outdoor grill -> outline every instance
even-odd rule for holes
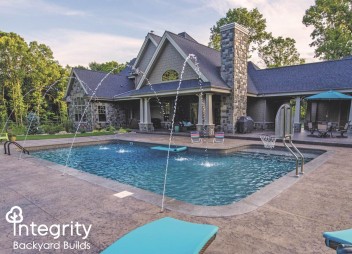
[[[238,133],[248,133],[252,132],[252,131],[254,127],[254,122],[252,118],[248,116],[241,116],[236,123],[236,128]]]

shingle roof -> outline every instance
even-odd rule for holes
[[[312,92],[328,90],[333,90],[352,89],[352,57],[350,56],[340,60],[329,61],[299,65],[267,69],[260,69],[251,62],[248,62],[248,93],[261,95],[270,94],[308,92]],[[188,34],[184,33],[177,35],[171,32],[167,32],[170,36],[186,55],[193,54],[197,56],[200,70],[209,81],[209,82],[202,84],[206,87],[214,87],[224,89],[231,89],[222,79],[220,73],[221,56],[220,52],[198,43],[192,38],[188,38]],[[126,68],[116,75],[109,75],[98,90],[96,94],[97,97],[112,98],[116,95],[123,96],[155,93],[147,85],[138,90],[135,90],[134,82],[128,79],[130,68]],[[88,95],[91,95],[96,86],[106,75],[106,73],[79,69],[74,68],[74,72],[86,84]],[[178,81],[165,83],[154,84],[153,87],[156,92],[177,90]],[[182,82],[181,89],[193,89],[199,87],[198,80],[187,80]],[[162,38],[154,34],[150,34],[158,44]],[[130,65],[134,64],[131,61]]]
[[[229,89],[229,87],[223,80],[220,75],[220,62],[221,64],[220,52],[216,50],[203,45],[196,42],[177,35],[170,32],[167,32],[171,37],[183,51],[187,55],[192,54],[196,55],[199,65],[200,70],[214,87]]]
[[[161,40],[161,37],[153,33],[149,33],[151,37],[155,40],[157,44],[159,44]]]
[[[268,69],[258,69],[250,62],[248,66],[248,73],[250,78],[257,89],[259,94],[284,93],[317,91],[332,90],[352,89],[352,58],[347,58],[340,60],[320,62],[300,65],[290,66]]]
[[[173,81],[171,82],[155,84],[152,84],[152,88],[150,85],[146,85],[141,88],[138,90],[133,90],[123,93],[122,93],[114,97],[116,98],[130,96],[145,94],[151,94],[163,92],[174,91],[178,88],[179,85],[179,81]],[[199,89],[201,92],[201,88],[198,80],[197,79],[193,79],[191,80],[185,80],[181,82],[180,87],[181,90],[194,89]],[[205,88],[209,88],[211,83],[207,82],[202,82],[201,85],[203,89]]]
[[[107,73],[82,69],[74,68],[73,71],[77,76],[79,80],[84,81],[81,82],[88,94],[88,96],[92,96],[93,93],[97,86],[101,81],[105,77],[106,77],[99,88],[96,92],[95,96],[101,98],[105,98],[110,99],[114,97],[114,95],[120,94],[134,89],[134,82],[128,78],[129,72],[131,71],[131,67],[127,67],[118,74],[110,74],[106,78]],[[133,64],[131,60],[130,65]]]

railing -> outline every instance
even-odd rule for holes
[[[282,139],[283,141],[284,146],[289,150],[291,154],[295,157],[296,161],[296,177],[299,177],[299,161],[301,161],[301,174],[304,174],[304,157],[303,155],[298,149],[292,142],[292,138],[291,136],[287,136]],[[298,156],[297,156],[287,144],[286,142],[287,138],[289,142],[293,149],[297,152]]]
[[[6,141],[4,144],[4,148],[5,154],[11,155],[10,149],[10,145],[13,144],[19,148],[22,152],[29,155],[29,151],[16,142],[10,141]]]

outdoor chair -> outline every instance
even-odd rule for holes
[[[336,249],[340,249],[341,251],[337,253],[344,253],[341,249],[352,246],[352,229],[348,229],[346,230],[337,231],[331,232],[327,232],[323,233],[323,237],[325,238],[325,242],[326,246],[336,250]],[[347,253],[349,252],[344,252]]]
[[[346,136],[344,136],[344,132],[345,134],[348,130],[349,124],[351,122],[347,122],[349,123],[346,123],[344,127],[337,130],[337,132],[339,132],[341,136],[338,137],[342,137],[346,138]]]
[[[8,138],[8,134],[6,133],[0,133],[0,142],[6,141],[10,140]]]
[[[308,129],[312,135],[313,135],[316,130],[313,126],[313,123],[312,122],[308,122]]]
[[[320,137],[327,137],[328,131],[328,125],[326,124],[318,124],[317,130],[319,134],[317,135]]]
[[[329,137],[333,137],[332,133],[333,129],[333,125],[332,122],[328,122],[327,127],[327,134],[328,134],[331,136]]]
[[[200,133],[197,131],[192,131],[191,134],[191,142],[194,143],[201,143],[202,141],[202,139],[200,137]]]
[[[140,253],[147,254],[176,254],[185,253],[189,254],[204,253],[205,249],[210,245],[215,238],[219,228],[217,226],[202,224],[197,224],[183,221],[168,217],[165,217],[142,226],[133,230],[115,242],[103,251],[101,254],[136,254]]]
[[[216,132],[213,140],[213,143],[224,143],[224,132]]]

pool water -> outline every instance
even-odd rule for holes
[[[295,169],[295,160],[289,156],[267,154],[259,152],[240,152],[224,155],[185,151],[180,153],[171,153],[168,172],[166,195],[175,199],[198,205],[216,206],[230,204],[244,198],[291,171]],[[83,171],[160,194],[162,194],[167,152],[154,150],[147,146],[120,143],[95,146],[86,146],[73,148],[68,166]],[[34,156],[60,164],[65,165],[69,148],[58,149],[33,152]]]

